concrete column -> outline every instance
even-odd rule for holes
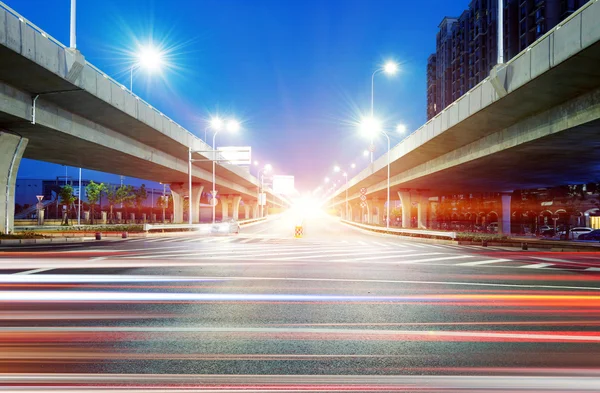
[[[229,218],[229,203],[230,201],[228,197],[222,197],[219,202],[219,204],[221,207],[222,216],[222,220],[225,220]]]
[[[38,223],[39,226],[43,226],[44,224],[45,209],[41,209],[37,211],[37,215]]]
[[[83,222],[89,224],[90,222],[90,211],[84,211],[83,214]]]
[[[122,219],[122,212],[116,212],[116,219],[118,223],[121,223]]]
[[[384,216],[386,211],[385,206],[385,202],[375,199],[373,200],[373,206],[375,208],[371,210],[371,215],[373,216],[372,223],[377,225],[384,224]]]
[[[260,213],[260,208],[257,202],[251,205],[252,214],[252,218],[261,218],[259,217]]]
[[[189,184],[187,183],[170,184],[173,201],[175,222],[179,223],[183,223],[183,203],[184,197],[189,196]],[[191,204],[193,216],[192,221],[197,223],[200,222],[200,200],[204,187],[202,184],[192,183],[192,195],[188,202]]]
[[[412,202],[411,195],[410,191],[398,191],[398,195],[400,199],[402,208],[402,228],[411,228],[411,216]]]
[[[102,211],[101,214],[101,224],[106,225],[107,223],[107,213],[106,211]]]
[[[14,228],[15,187],[18,170],[22,156],[28,143],[28,139],[4,132],[0,132],[0,233],[9,233],[13,232]]]
[[[151,216],[151,222],[154,222],[152,223],[156,222],[157,218],[157,215],[154,213],[152,213]]]
[[[231,197],[232,207],[232,218],[235,220],[239,220],[239,205],[241,200],[241,196],[237,195],[235,195]]]
[[[498,234],[510,235],[511,231],[511,199],[512,193],[502,193],[500,197],[501,197],[501,201],[499,210],[498,215]]]
[[[130,213],[130,217],[131,223],[135,224],[135,213]]]
[[[418,197],[418,213],[417,222],[418,228],[425,229],[429,227],[428,218],[429,220],[429,193],[420,193]]]
[[[370,224],[373,222],[373,218],[371,212],[375,211],[374,210],[373,200],[367,200],[367,205],[365,209],[364,208],[364,213],[366,216],[367,221],[366,224]]]
[[[142,213],[142,223],[144,223],[145,225],[147,217],[146,213]]]
[[[250,205],[246,203],[244,205],[244,218],[246,219],[250,219]]]
[[[349,221],[353,221],[353,207],[349,202],[348,206],[348,210],[345,219]]]

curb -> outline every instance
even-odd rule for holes
[[[57,237],[53,238],[27,239],[0,239],[0,246],[9,245],[26,245],[45,244],[70,243],[79,243],[84,242],[89,240],[93,240],[93,238],[85,237]]]

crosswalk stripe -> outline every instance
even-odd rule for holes
[[[536,264],[533,264],[520,266],[520,268],[536,269],[543,268],[550,266],[551,266],[555,265],[551,263],[540,263]]]
[[[468,262],[455,264],[458,266],[473,266],[489,264],[497,263],[502,262],[509,262],[512,260],[506,259],[495,259],[491,260],[472,261]]]
[[[389,246],[383,243],[377,242],[372,242],[373,244],[384,247],[388,247]]]
[[[372,251],[359,252],[355,251],[346,251],[342,253],[334,254],[323,253],[319,251],[313,252],[319,255],[305,255],[290,257],[286,257],[282,258],[275,255],[276,259],[280,261],[291,260],[289,261],[295,260],[311,258],[325,258],[343,256],[353,256],[363,254],[368,254],[373,255]],[[408,251],[387,251],[381,253],[388,253],[392,252],[396,253],[405,252],[411,252],[407,250]],[[272,253],[268,254],[263,254],[259,256],[264,256],[273,255]],[[364,260],[361,258],[353,258],[353,260]],[[365,259],[371,259],[370,257]],[[391,256],[396,257],[397,255]],[[380,256],[379,258],[384,258]],[[271,258],[266,259],[270,260]],[[386,257],[389,258],[390,256]]]
[[[352,258],[353,261],[361,261],[374,260],[385,259],[403,257],[425,256],[432,255],[440,255],[440,253],[432,252],[434,253],[407,254],[409,255],[398,255],[380,256],[382,255],[377,256],[361,258]],[[410,252],[408,250],[404,252]],[[398,253],[398,250],[394,252]]]

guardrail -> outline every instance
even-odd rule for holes
[[[181,229],[196,230],[200,231],[203,229],[212,229],[213,223],[184,224],[149,224],[147,223],[143,225],[143,231],[148,232],[155,230],[176,229]],[[268,218],[265,217],[264,218],[260,218],[238,221],[238,224],[241,226],[257,222],[264,221]]]
[[[345,220],[341,220],[341,222],[360,228],[371,231],[375,232],[393,234],[401,235],[405,234],[410,235],[424,235],[428,237],[433,236],[437,238],[441,238],[453,240],[457,238],[457,232],[439,231],[428,230],[412,229],[390,228],[363,224]]]

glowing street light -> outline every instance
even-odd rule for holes
[[[329,183],[330,182],[330,178],[329,177],[325,177],[324,181],[325,183]]]
[[[264,192],[264,175],[270,172],[274,169],[273,168],[271,164],[266,164],[263,169],[262,168],[259,172],[260,182],[260,197],[261,199]],[[260,211],[261,218],[264,217],[264,206],[261,200],[259,200],[260,204],[261,208],[261,213]],[[265,204],[266,202],[266,197],[265,199]]]
[[[381,67],[380,67],[373,72],[371,80],[371,112],[370,114],[372,119],[374,116],[374,79],[376,74],[382,72],[388,75],[393,75],[397,72],[399,67],[397,63],[392,61],[388,61]],[[370,156],[371,160],[371,164],[373,161],[373,152],[371,152]]]
[[[216,137],[218,133],[223,128],[222,126],[225,122],[216,123],[222,125],[219,128],[214,130],[212,148],[214,156],[212,162],[212,190],[211,195],[214,200],[211,204],[212,204],[212,220],[213,224],[215,223],[216,211],[216,180],[215,176],[217,156],[216,153]],[[229,132],[237,132],[240,128],[240,124],[237,120],[231,119],[226,122],[226,126],[224,129]],[[191,188],[191,179],[190,181],[190,190]]]
[[[397,133],[402,134],[406,133],[407,129],[406,125],[402,124],[398,124],[396,127],[396,129]]]
[[[160,50],[155,47],[151,46],[144,46],[146,47],[141,47],[136,55],[136,61],[132,65],[130,69],[130,91],[134,92],[132,91],[133,82],[133,74],[135,69],[139,68],[143,68],[151,72],[155,72],[159,71],[162,66],[164,62],[164,54]]]
[[[390,214],[390,143],[390,139],[388,134],[382,129],[381,124],[378,120],[373,117],[368,118],[364,118],[360,125],[360,129],[362,133],[372,139],[377,133],[383,134],[387,139],[388,144],[387,157],[387,211],[386,228],[390,229],[389,228]]]
[[[211,118],[207,127],[205,127],[204,141],[206,142],[207,140],[207,130],[210,129],[217,131],[219,131],[223,129],[224,122],[220,117],[216,116]]]

